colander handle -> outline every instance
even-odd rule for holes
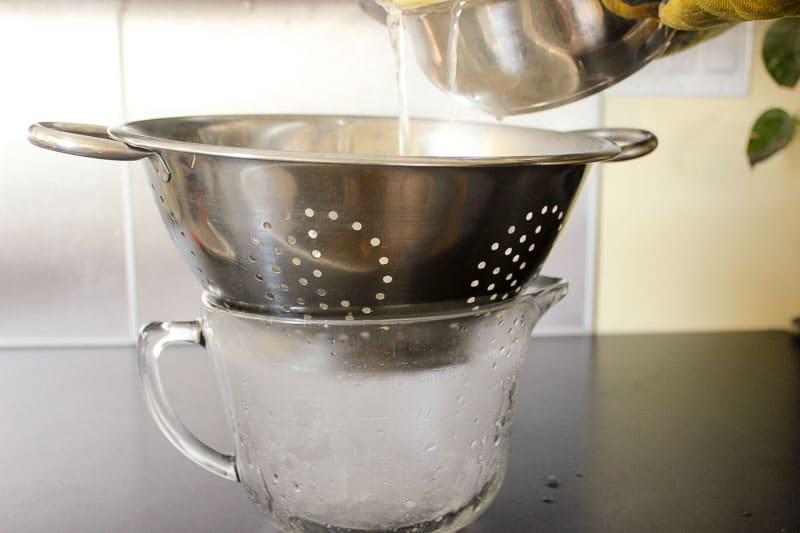
[[[185,343],[205,346],[201,324],[197,321],[190,322],[158,322],[150,323],[142,329],[139,336],[138,351],[139,374],[144,397],[149,411],[157,425],[168,441],[189,459],[210,472],[223,478],[235,481],[239,480],[234,456],[222,454],[201,441],[184,426],[169,403],[164,390],[159,370],[158,361],[164,349],[171,345]]]
[[[135,148],[109,137],[106,126],[74,123],[54,122],[42,122],[31,125],[28,130],[28,138],[31,143],[42,148],[69,154],[100,159],[119,160],[136,160],[151,156],[155,153]]]
[[[621,150],[619,154],[612,158],[608,159],[602,162],[614,162],[631,160],[648,154],[657,148],[658,142],[657,137],[652,133],[646,130],[626,128],[597,128],[575,131],[574,133],[582,134],[604,139],[612,142],[618,146]]]

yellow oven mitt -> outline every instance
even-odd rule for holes
[[[768,19],[800,15],[800,0],[602,0],[609,10],[625,18],[637,19],[648,17],[658,17],[665,25],[681,30],[701,30],[728,23],[752,20]]]
[[[727,23],[776,18],[800,15],[800,0],[602,0],[603,4],[614,13],[627,19],[658,18],[666,25],[679,30],[701,30]],[[379,0],[384,3],[391,3],[402,8],[411,8],[444,2],[449,0]]]

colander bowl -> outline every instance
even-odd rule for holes
[[[149,159],[152,192],[170,237],[202,287],[221,302],[263,313],[316,317],[320,316],[353,317],[424,312],[428,308],[476,308],[513,297],[537,274],[565,222],[590,162],[624,160],[644,155],[656,147],[655,136],[642,130],[592,130],[564,133],[500,125],[450,123],[446,121],[413,120],[406,153],[399,154],[397,119],[376,117],[251,115],[190,117],[147,120],[112,128],[64,123],[42,123],[31,126],[28,138],[37,146],[73,154],[108,159]]]

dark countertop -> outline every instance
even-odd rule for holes
[[[496,501],[467,532],[580,531],[800,531],[800,347],[787,332],[535,338],[520,382],[507,479]],[[130,348],[0,350],[0,532],[270,532],[240,486],[213,476],[188,462],[162,437],[144,409],[135,372],[134,350]],[[161,362],[167,389],[182,419],[200,436],[221,449],[230,449],[230,440],[208,361],[198,349],[172,350]],[[560,488],[548,488],[543,480],[550,474],[559,477]]]

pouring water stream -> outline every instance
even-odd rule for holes
[[[450,95],[449,106],[449,119],[450,127],[453,127],[455,119],[455,106],[456,100],[455,96],[457,88],[457,64],[458,58],[457,51],[459,35],[459,23],[462,12],[467,0],[460,0],[453,4],[451,14],[450,31],[448,41],[446,56],[448,79],[448,91]]]
[[[410,126],[408,106],[405,60],[405,31],[403,20],[402,10],[391,4],[384,4],[387,15],[386,23],[394,55],[396,84],[398,92],[399,119],[398,128],[398,155],[405,155],[410,135]]]
[[[398,155],[407,155],[410,139],[410,125],[408,101],[408,86],[407,82],[405,50],[406,32],[403,20],[403,11],[392,3],[381,3],[386,12],[386,24],[393,53],[398,99]],[[448,90],[450,97],[448,113],[450,127],[454,127],[456,111],[457,68],[458,60],[459,21],[464,7],[469,0],[459,0],[451,7],[451,21],[445,60],[448,76]]]

